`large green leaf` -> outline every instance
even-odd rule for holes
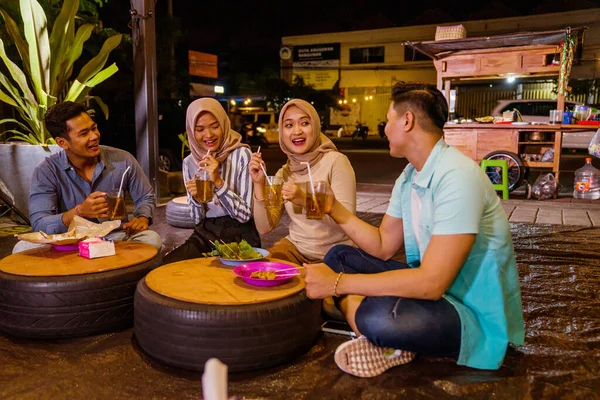
[[[107,79],[119,70],[115,63],[114,63],[98,73],[90,79],[84,83],[80,82],[78,79],[74,82],[69,91],[65,99],[67,101],[82,102],[89,92],[93,87]]]
[[[94,75],[93,77],[86,82],[86,85],[90,87],[94,87],[96,86],[107,79],[111,76],[118,72],[118,68],[114,62],[113,64],[112,64],[108,67]]]
[[[87,86],[77,80],[75,80],[71,86],[64,100],[65,101],[75,101],[82,92]]]
[[[85,83],[97,74],[104,66],[106,62],[111,51],[117,47],[120,44],[122,37],[121,33],[110,37],[105,41],[98,55],[90,60],[82,69],[77,77],[77,81]]]
[[[62,79],[60,77],[62,70],[61,66],[64,60],[69,58],[69,51],[73,41],[75,29],[75,16],[79,7],[79,0],[64,0],[60,13],[55,21],[49,40],[51,53],[50,76],[50,88],[49,93],[56,94],[60,88],[56,83]]]
[[[18,85],[22,92],[24,97],[31,102],[35,102],[35,99],[29,87],[26,76],[20,68],[13,62],[9,59],[5,51],[4,44],[0,38],[0,57],[4,62],[10,74],[13,79]]]
[[[0,13],[4,19],[6,28],[16,47],[22,60],[24,69],[27,74],[30,74],[28,47],[27,43],[23,39],[20,33],[19,29],[17,25],[14,21],[4,10],[0,9]]]
[[[37,0],[20,0],[21,15],[23,20],[25,39],[29,46],[29,52],[31,76],[38,102],[43,104],[46,100],[46,93],[49,93],[50,66],[50,49],[48,35],[48,27],[46,17],[44,12]]]
[[[18,107],[17,103],[10,97],[12,96],[10,96],[0,89],[0,101],[2,101],[14,107]]]
[[[105,117],[105,119],[109,119],[109,111],[108,106],[104,103],[100,97],[96,96],[86,96],[85,100],[94,100],[98,105],[101,109]],[[1,125],[2,121],[0,121]]]
[[[0,125],[4,124],[5,123],[13,123],[19,126],[23,129],[27,131],[27,132],[31,132],[31,129],[19,121],[15,119],[11,118],[6,118],[8,119],[4,119],[0,120]]]
[[[60,67],[57,83],[57,91],[61,90],[71,76],[74,62],[81,56],[84,43],[89,39],[93,31],[94,27],[92,24],[85,24],[78,28],[78,29],[69,52],[68,57],[66,57]]]
[[[21,108],[25,108],[26,104],[20,94],[17,88],[15,88],[5,75],[0,74],[0,84],[5,88],[7,92],[12,98]]]

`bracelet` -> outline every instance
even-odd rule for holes
[[[80,209],[80,205],[77,205],[75,208],[75,212],[77,216],[82,217],[84,216],[81,213],[79,207]]]
[[[343,272],[339,272],[339,273],[335,282],[333,290],[334,297],[339,297],[339,294],[337,292],[337,287],[341,277],[343,274]]]

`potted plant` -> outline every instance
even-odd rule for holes
[[[1,139],[8,142],[0,145],[0,163],[9,168],[0,168],[0,179],[10,191],[9,196],[13,198],[13,205],[25,215],[29,214],[27,206],[30,180],[34,168],[46,157],[59,148],[46,130],[43,120],[47,109],[58,101],[69,101],[80,102],[95,100],[108,119],[108,109],[99,97],[89,95],[91,89],[117,72],[118,68],[114,63],[105,68],[110,52],[120,44],[122,35],[118,34],[107,38],[99,53],[83,66],[76,78],[72,80],[74,64],[81,56],[84,44],[91,36],[95,25],[84,23],[77,27],[76,16],[80,4],[80,0],[64,0],[61,10],[55,21],[50,34],[48,34],[48,21],[45,13],[37,0],[20,0],[20,14],[23,21],[23,33],[5,10],[0,9],[0,13],[5,23],[5,27],[19,54],[20,61],[16,62],[10,59],[6,51],[4,42],[0,39],[0,100],[15,109],[20,119],[10,118],[0,119],[0,128],[5,128]]]

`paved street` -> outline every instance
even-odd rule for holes
[[[559,195],[557,199],[541,201],[526,198],[524,185],[510,194],[510,200],[502,201],[505,211],[511,222],[524,222],[534,224],[550,224],[584,226],[600,226],[600,201],[580,200],[572,198],[574,171],[585,163],[586,152],[581,151],[575,152],[565,151],[562,156]],[[385,213],[394,182],[407,164],[406,159],[398,159],[390,157],[387,141],[376,137],[370,137],[366,141],[343,138],[332,138],[338,147],[349,159],[354,168],[357,180],[357,212]],[[269,174],[274,173],[287,159],[276,144],[262,150]],[[532,184],[541,173],[549,172],[546,170],[530,171],[528,179]],[[593,164],[600,169],[600,160],[593,158]]]

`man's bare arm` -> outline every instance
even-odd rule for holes
[[[409,298],[436,300],[440,298],[450,286],[466,260],[476,238],[476,234],[459,234],[455,235],[436,235],[432,236],[424,256],[420,267],[397,270],[373,274],[343,274],[336,289],[338,294],[350,294],[368,296],[395,296]],[[309,293],[309,298],[314,295],[326,297],[332,294],[314,292],[314,294]],[[326,291],[333,286],[333,282],[326,282],[323,287]]]
[[[402,219],[392,217],[386,214],[383,218],[382,222],[379,228],[373,226],[361,220],[344,207],[341,203],[336,200],[329,214],[339,225],[358,247],[373,256],[385,260],[391,259],[398,250],[403,245],[404,239]]]

